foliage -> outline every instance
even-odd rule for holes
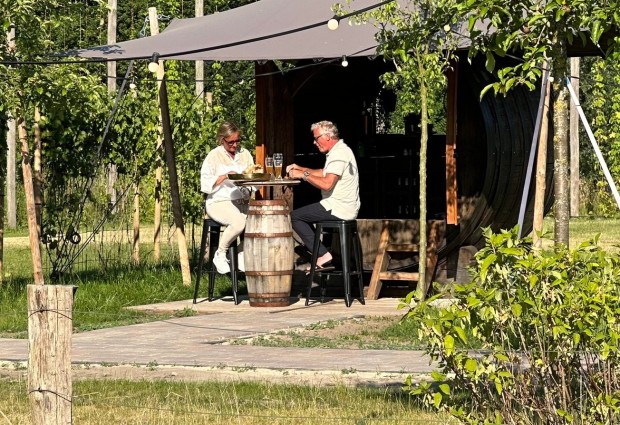
[[[611,424],[620,421],[620,388],[619,381],[620,295],[617,285],[620,274],[620,257],[606,253],[596,245],[596,240],[581,244],[574,252],[561,248],[554,251],[533,250],[530,239],[517,239],[517,228],[494,235],[488,228],[484,230],[487,246],[478,253],[472,283],[454,288],[455,303],[437,313],[426,301],[408,311],[409,319],[422,323],[420,334],[429,341],[426,350],[439,364],[439,370],[433,373],[434,384],[410,385],[412,393],[422,395],[426,403],[440,410],[445,410],[469,424],[516,423],[523,424],[556,423]],[[455,343],[469,344],[465,329],[469,329],[482,345],[482,350],[474,352],[457,348]]]

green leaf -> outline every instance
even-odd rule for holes
[[[486,55],[486,61],[485,66],[487,71],[491,73],[492,72],[494,71],[495,67],[495,60],[494,56],[492,52],[487,52]]]
[[[444,339],[444,345],[446,352],[447,355],[452,355],[454,352],[454,342],[455,344],[454,338],[450,335],[446,335]]]
[[[439,385],[439,388],[443,394],[448,395],[450,394],[450,386],[447,384],[443,384]]]
[[[438,409],[439,408],[443,397],[441,393],[439,392],[437,392],[433,394],[433,403],[435,407],[436,408]]]

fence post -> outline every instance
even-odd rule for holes
[[[71,358],[72,332],[72,312],[74,287],[65,285],[31,285],[27,285],[29,355],[28,368],[28,386],[29,396],[32,412],[32,424],[72,424],[72,381]]]

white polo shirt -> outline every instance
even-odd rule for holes
[[[351,149],[340,139],[326,155],[326,162],[322,172],[324,177],[327,173],[338,175],[339,177],[331,191],[321,191],[323,198],[320,203],[335,216],[344,220],[351,220],[356,218],[360,207],[359,188],[359,173],[355,157]]]

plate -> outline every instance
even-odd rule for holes
[[[239,183],[243,182],[262,181],[269,180],[269,175],[265,173],[252,173],[250,174],[228,174],[228,178],[234,182],[239,182]]]

